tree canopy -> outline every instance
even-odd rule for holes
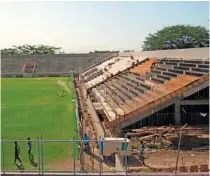
[[[88,53],[117,53],[120,51],[115,51],[103,50],[99,51],[101,50],[96,50],[93,52],[92,51]]]
[[[199,26],[181,25],[177,25],[173,26],[165,27],[161,30],[160,30],[153,34],[150,34],[146,37],[142,47],[143,51],[158,50],[177,49],[192,48],[196,48],[209,47],[209,30],[204,27]]]
[[[4,55],[25,55],[42,54],[60,54],[61,52],[61,48],[59,47],[50,46],[46,45],[30,45],[26,44],[24,45],[18,46],[14,46],[11,48],[5,48],[1,50],[1,54]]]

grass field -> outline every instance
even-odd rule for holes
[[[71,139],[74,137],[78,138],[78,134],[75,130],[77,126],[75,110],[75,102],[70,100],[76,99],[73,91],[72,84],[68,77],[62,78],[58,78],[2,78],[1,81],[2,110],[1,114],[2,120],[2,135],[4,139],[18,140],[19,139],[27,139],[27,137],[31,137],[31,139],[37,139],[38,136],[42,136],[45,139]],[[52,169],[50,163],[71,157],[72,145],[71,143],[64,143],[52,142],[50,143],[44,143],[43,147],[44,151],[44,169]],[[4,142],[4,156],[6,169],[16,169],[16,165],[12,164],[13,160],[14,146],[13,142]],[[29,162],[27,151],[27,147],[26,142],[19,142],[20,150],[21,150],[20,157],[23,162],[25,170],[36,170],[39,169]],[[71,92],[66,91],[63,98],[57,95],[57,88],[56,81],[61,80],[66,82],[67,86]],[[33,142],[32,147],[32,152],[35,157],[35,163],[38,159],[38,146],[36,142]]]

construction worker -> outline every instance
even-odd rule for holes
[[[140,160],[141,164],[145,165],[144,164],[144,154],[145,146],[143,142],[144,141],[140,141],[140,145],[139,149],[140,153]]]
[[[89,144],[90,138],[86,133],[84,136],[84,145],[85,147],[84,148],[86,152],[89,152],[90,150],[90,145]]]
[[[156,64],[156,61],[153,61],[151,65],[151,68],[155,68]]]

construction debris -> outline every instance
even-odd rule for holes
[[[126,134],[131,140],[131,141],[133,148],[137,148],[139,144],[140,140],[144,142],[146,146],[150,147],[155,145],[157,148],[162,149],[169,149],[169,148],[173,149],[177,149],[180,131],[180,127],[174,126],[165,127],[161,126],[163,127],[147,127],[145,128],[132,130],[132,132],[127,132]],[[209,145],[208,136],[208,128],[204,128],[194,127],[189,126],[182,130],[182,136],[181,147],[186,149],[197,150],[208,150],[207,147]]]

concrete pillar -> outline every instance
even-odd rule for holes
[[[116,171],[121,171],[123,176],[125,173],[123,172],[124,170],[123,164],[120,160],[120,158],[118,154],[115,154],[115,167]]]
[[[180,107],[181,107],[180,104],[181,104],[180,97],[177,97],[175,103],[175,125],[180,125],[181,124],[181,120]]]

